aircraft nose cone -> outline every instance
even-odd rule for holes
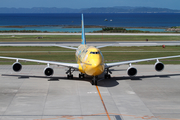
[[[97,67],[102,63],[100,59],[94,59],[92,65],[93,67]]]
[[[104,71],[104,64],[101,59],[94,59],[92,60],[91,61],[91,65],[89,65],[87,66],[85,71],[87,75],[93,76],[97,76],[103,73]]]
[[[92,65],[92,67],[94,71],[93,75],[94,73],[94,75],[98,75],[102,74],[104,70],[104,66],[101,60],[99,59],[94,59],[94,61]]]

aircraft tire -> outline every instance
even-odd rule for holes
[[[73,75],[67,75],[67,79],[73,79]]]
[[[79,74],[79,78],[84,78],[84,74]]]
[[[97,85],[97,80],[95,80],[95,85]]]
[[[104,78],[106,79],[110,79],[111,77],[111,75],[109,74],[105,74]]]
[[[91,84],[94,85],[94,81],[92,80]]]

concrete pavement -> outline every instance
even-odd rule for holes
[[[140,41],[140,42],[135,41],[131,41],[127,42],[126,41],[118,42],[119,41],[115,42],[106,42],[102,41],[104,42],[87,42],[87,45],[98,46],[106,45],[117,46],[160,46],[164,45],[169,46],[167,45],[172,46],[180,45],[180,42],[178,41],[164,41],[144,42]],[[55,44],[69,46],[79,46],[80,44],[80,42],[0,42],[0,46],[55,46]]]
[[[92,86],[90,82],[91,78],[80,79],[76,77],[80,73],[76,71],[74,74],[75,78],[71,80],[66,78],[65,72],[66,68],[62,67],[50,66],[54,68],[55,72],[54,76],[50,77],[45,77],[43,74],[43,69],[47,66],[41,65],[25,65],[20,73],[13,72],[10,65],[0,65],[0,74],[1,72],[0,81],[0,120],[67,120],[71,119],[76,120],[109,120],[97,90],[96,86]],[[152,120],[180,120],[180,79],[180,65],[166,65],[164,71],[160,72],[156,72],[153,65],[134,65],[138,71],[137,77],[128,77],[126,73],[127,65],[123,66],[112,68],[112,79],[102,80],[98,82],[98,87],[106,108],[111,120],[145,120],[143,119]]]

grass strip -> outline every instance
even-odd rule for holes
[[[108,47],[100,49],[102,52],[106,63],[107,62],[115,62],[131,60],[144,59],[148,58],[161,57],[169,56],[180,55],[180,46],[167,46],[166,48],[162,48],[162,46],[151,46],[147,47]],[[63,48],[57,47],[36,47],[38,46],[30,47],[12,47],[8,46],[10,47],[0,47],[0,56],[4,56],[20,58],[35,59],[39,60],[56,61],[63,62],[76,63],[75,58],[75,51]],[[167,59],[161,60],[163,63],[168,64],[180,64],[180,58],[173,58],[171,59]],[[16,61],[12,60],[0,59],[0,64],[11,64]],[[155,62],[156,61],[151,61],[149,62],[141,62],[137,64],[154,64]],[[22,64],[27,64],[29,65],[34,64],[38,64],[39,63],[25,62],[22,61]]]
[[[81,38],[81,36],[79,35],[15,35],[17,36],[11,35],[0,35],[0,42],[80,42]],[[86,39],[88,42],[105,41],[111,41],[109,42],[116,41],[146,41],[147,38],[149,42],[150,41],[180,41],[179,36],[157,36],[133,36],[109,35],[105,35],[101,34],[103,35],[86,35]],[[42,39],[37,39],[40,38]]]

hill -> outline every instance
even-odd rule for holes
[[[120,7],[109,7],[93,8],[76,9],[66,8],[55,8],[57,7],[50,8],[42,7],[26,8],[0,8],[0,13],[180,13],[180,10],[175,10],[164,8],[159,8],[143,7],[134,7],[122,6]]]

